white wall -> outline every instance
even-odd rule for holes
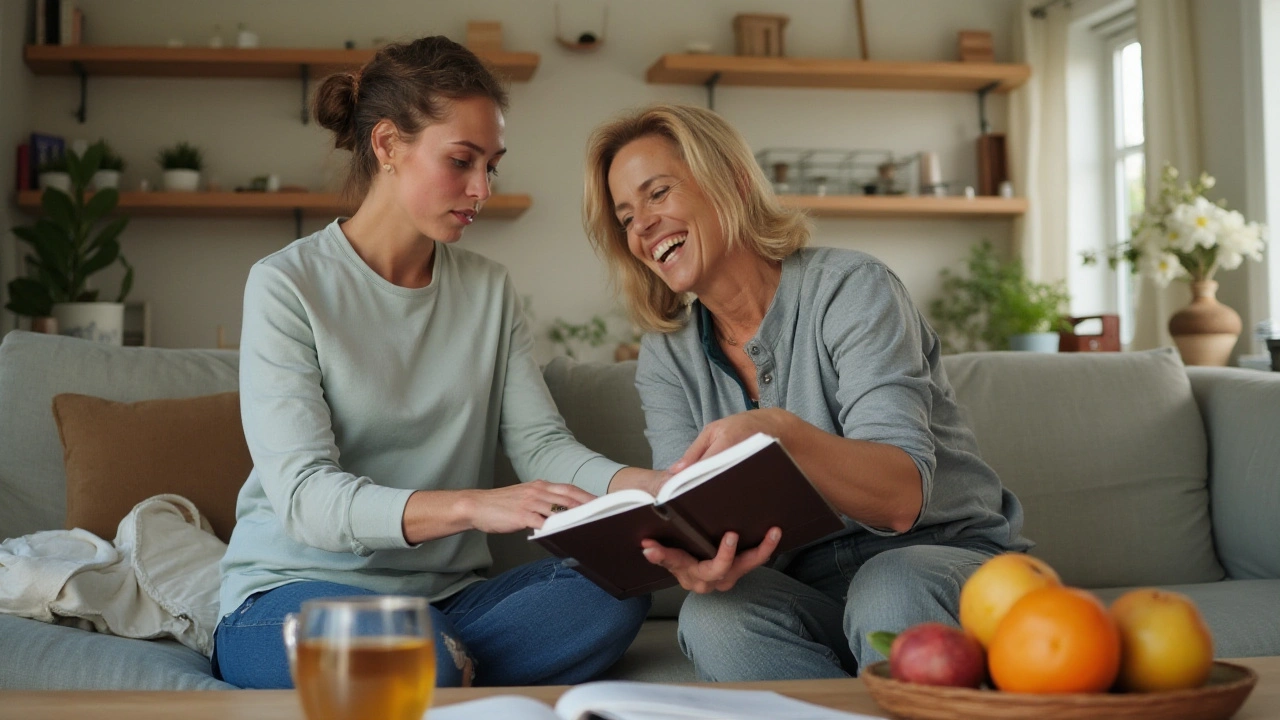
[[[487,221],[470,228],[464,244],[509,266],[519,291],[530,296],[539,328],[559,316],[575,323],[616,308],[602,267],[587,245],[579,220],[584,139],[594,126],[622,109],[657,99],[706,104],[702,87],[647,85],[643,73],[662,52],[681,52],[690,41],[707,40],[719,54],[732,52],[731,18],[736,12],[787,12],[786,47],[791,56],[857,57],[853,4],[844,0],[808,0],[786,4],[757,0],[560,0],[564,32],[598,29],[602,6],[609,5],[607,41],[596,54],[572,54],[555,44],[553,0],[309,0],[221,0],[215,3],[166,0],[81,0],[89,42],[114,45],[162,45],[169,37],[203,45],[217,24],[229,40],[237,23],[246,22],[266,46],[339,47],[348,38],[367,48],[376,36],[392,39],[442,33],[461,40],[469,19],[501,19],[507,49],[541,53],[541,63],[531,82],[512,84],[507,140],[511,152],[501,166],[500,189],[533,194],[534,208],[515,221]],[[229,189],[267,171],[317,190],[335,187],[345,157],[330,150],[325,132],[298,122],[300,85],[294,81],[91,78],[87,124],[78,125],[70,114],[77,101],[77,80],[43,77],[34,79],[27,107],[4,105],[5,122],[75,138],[107,138],[128,161],[122,186],[132,190],[143,177],[158,181],[157,148],[185,138],[206,150],[208,174]],[[762,89],[720,87],[715,108],[740,128],[754,148],[794,146],[888,149],[900,153],[938,151],[947,179],[976,185],[975,139],[979,133],[976,99],[969,94]],[[122,245],[137,271],[133,298],[152,302],[154,343],[172,347],[211,346],[219,323],[238,336],[242,284],[251,263],[294,239],[293,219],[133,219]],[[1010,231],[1008,221],[868,221],[819,219],[815,243],[863,249],[879,256],[897,271],[922,306],[938,291],[938,271],[961,260],[972,244],[986,238],[1007,249]],[[1008,60],[1014,0],[866,0],[870,56],[879,60],[954,60],[958,29],[987,29],[994,32],[997,60]],[[991,97],[987,109],[996,131],[1004,129],[1005,97]],[[13,66],[19,50],[5,45],[0,69]],[[319,220],[304,223],[304,233],[321,227]],[[112,293],[114,277],[101,284]]]

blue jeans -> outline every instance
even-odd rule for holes
[[[551,684],[573,684],[592,679],[619,659],[636,636],[650,606],[649,595],[620,602],[559,560],[549,559],[523,565],[482,582],[476,583],[430,606],[437,661],[437,686],[454,688],[463,684],[464,659],[471,658],[474,668],[474,684],[492,686]],[[375,594],[362,588],[317,581],[300,581],[250,596],[239,608],[222,619],[215,632],[214,676],[241,688],[292,688],[284,647],[282,627],[285,614],[298,612],[304,600],[331,597]]]
[[[929,532],[905,536],[883,537],[867,534],[841,537],[803,551],[782,571],[763,566],[745,575],[730,591],[688,595],[680,611],[678,635],[682,650],[693,662],[699,678],[706,681],[744,681],[849,677],[868,664],[884,658],[868,644],[866,633],[882,630],[899,632],[914,624],[931,621],[957,625],[960,587],[983,561],[1004,550],[988,543],[937,545]]]

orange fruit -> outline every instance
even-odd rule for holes
[[[1082,590],[1060,586],[1052,586],[1031,591],[1016,602],[998,626],[988,649],[988,665],[993,682],[1000,690],[1029,693],[1093,693],[1106,691],[1114,683],[1120,666],[1121,644],[1118,628],[1105,607],[1096,597]]]
[[[1213,643],[1211,634],[1193,601],[1181,594],[1152,588],[1144,588],[1127,592],[1112,603],[1110,612],[1119,629],[1122,647],[1119,686],[1121,690],[1142,692],[1191,688],[1202,686],[1208,678],[1213,660]]]
[[[1043,560],[1021,553],[1006,553],[989,558],[966,582],[960,591],[959,618],[961,627],[975,636],[984,647],[988,647],[998,624],[1015,602],[1028,592],[1040,588],[1062,584],[1057,573]]]

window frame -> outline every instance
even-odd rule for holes
[[[1105,109],[1109,124],[1106,141],[1105,155],[1108,165],[1106,173],[1109,201],[1107,205],[1108,227],[1108,247],[1129,240],[1131,235],[1130,218],[1126,212],[1127,204],[1124,164],[1126,160],[1135,155],[1145,156],[1145,120],[1142,144],[1125,145],[1124,126],[1124,108],[1121,96],[1123,67],[1121,58],[1123,50],[1131,44],[1139,44],[1136,26],[1130,25],[1104,38],[1107,89]],[[1122,258],[1113,272],[1112,288],[1120,321],[1122,347],[1132,343],[1136,319],[1134,276],[1128,262]]]

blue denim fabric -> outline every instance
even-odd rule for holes
[[[680,647],[693,662],[700,679],[710,681],[742,681],[849,677],[866,665],[884,658],[867,643],[866,634],[880,630],[898,632],[919,622],[934,621],[956,625],[960,587],[985,559],[1004,550],[985,541],[945,545],[935,544],[932,533],[926,532],[886,537],[867,534],[844,536],[802,551],[782,570],[764,567],[751,571],[729,591],[689,595],[682,606],[679,622]]]
[[[572,684],[592,679],[617,661],[635,638],[650,606],[649,595],[620,602],[559,560],[547,559],[517,567],[489,580],[476,583],[431,606],[437,664],[437,686],[453,688],[462,684],[462,661],[453,651],[462,650],[474,663],[474,684],[486,686]],[[282,626],[285,615],[299,610],[304,599],[375,594],[364,589],[326,582],[300,581],[251,596],[237,610],[223,618],[216,629],[213,668],[215,676],[241,688],[292,688],[283,642]]]

